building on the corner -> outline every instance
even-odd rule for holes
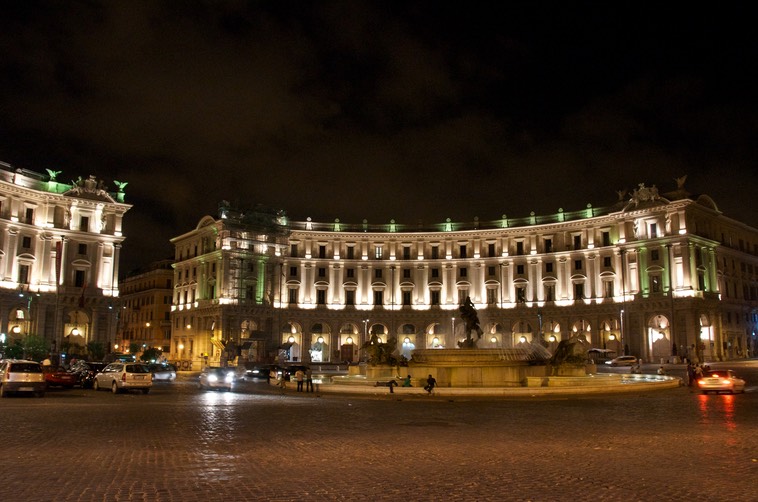
[[[148,348],[154,348],[166,353],[170,352],[171,325],[170,314],[173,297],[173,281],[174,277],[173,260],[168,259],[153,263],[141,270],[131,273],[123,278],[120,283],[121,308],[118,328],[113,347],[114,352],[130,353],[141,352]]]
[[[123,185],[119,185],[116,193],[107,191],[104,183],[93,176],[67,184],[56,181],[61,172],[49,170],[46,175],[0,163],[0,338],[8,345],[31,334],[49,341],[51,355],[70,351],[83,354],[90,341],[99,344],[104,351],[113,342],[117,324],[118,270],[120,249],[124,238],[122,234],[122,218],[131,206],[124,203]]]
[[[383,342],[390,342],[398,355],[410,357],[414,348],[456,347],[465,336],[458,308],[467,297],[475,304],[483,334],[477,346],[498,349],[536,340],[554,350],[560,340],[581,334],[593,347],[620,354],[629,353],[653,362],[686,358],[702,361],[742,358],[755,353],[758,315],[758,230],[721,214],[711,197],[689,195],[681,178],[675,190],[661,195],[656,187],[641,184],[631,193],[620,193],[612,206],[541,216],[460,223],[450,221],[422,228],[391,223],[382,225],[287,221],[282,212],[248,213],[222,205],[218,218],[204,217],[195,229],[171,240],[176,250],[171,357],[191,369],[203,364],[227,364],[237,357],[246,362],[283,358],[290,361],[355,362],[362,358],[360,346],[374,335]]]

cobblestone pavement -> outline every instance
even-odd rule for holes
[[[14,397],[0,400],[0,492],[3,501],[266,501],[483,500],[543,501],[756,500],[755,480],[758,470],[758,389],[751,387],[746,395],[700,395],[683,388],[636,394],[542,399],[448,399],[427,396],[403,397],[320,396],[288,390],[284,395],[263,383],[243,384],[233,393],[199,391],[190,381],[156,384],[150,395],[101,393],[90,390],[49,391],[45,398]]]

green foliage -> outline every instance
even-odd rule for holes
[[[142,348],[142,347],[139,343],[131,342],[129,346],[129,353],[132,354],[137,354]]]
[[[148,362],[153,360],[157,360],[162,354],[162,350],[155,348],[149,348],[142,352],[139,360]]]
[[[92,360],[99,361],[103,359],[105,355],[105,348],[102,342],[96,341],[89,341],[86,347]]]
[[[49,354],[49,342],[43,338],[33,335],[29,335],[17,340],[13,340],[11,344],[6,344],[3,348],[4,357],[9,358],[23,359],[28,359],[40,361],[46,358]]]

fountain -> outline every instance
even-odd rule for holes
[[[374,336],[362,347],[368,357],[369,364],[351,369],[348,377],[334,377],[331,383],[381,386],[410,374],[414,390],[422,389],[425,384],[427,376],[431,374],[436,378],[438,389],[450,388],[459,392],[491,392],[495,388],[520,388],[528,392],[538,387],[564,388],[563,390],[580,389],[584,392],[601,391],[607,392],[612,386],[619,390],[631,382],[630,375],[610,374],[593,374],[592,366],[587,364],[589,344],[582,334],[560,342],[554,355],[537,341],[519,343],[516,347],[504,348],[477,348],[482,332],[473,302],[469,298],[459,307],[461,317],[464,321],[466,338],[458,343],[458,348],[415,349],[407,368],[395,365],[391,351],[395,344],[394,338],[383,344]],[[675,379],[659,377],[657,383],[676,387]],[[398,388],[394,392],[402,392],[406,389]]]

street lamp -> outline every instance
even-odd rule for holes
[[[364,337],[363,341],[364,343],[368,340],[367,335],[367,325],[369,321],[369,319],[365,319],[362,321],[364,325]]]

